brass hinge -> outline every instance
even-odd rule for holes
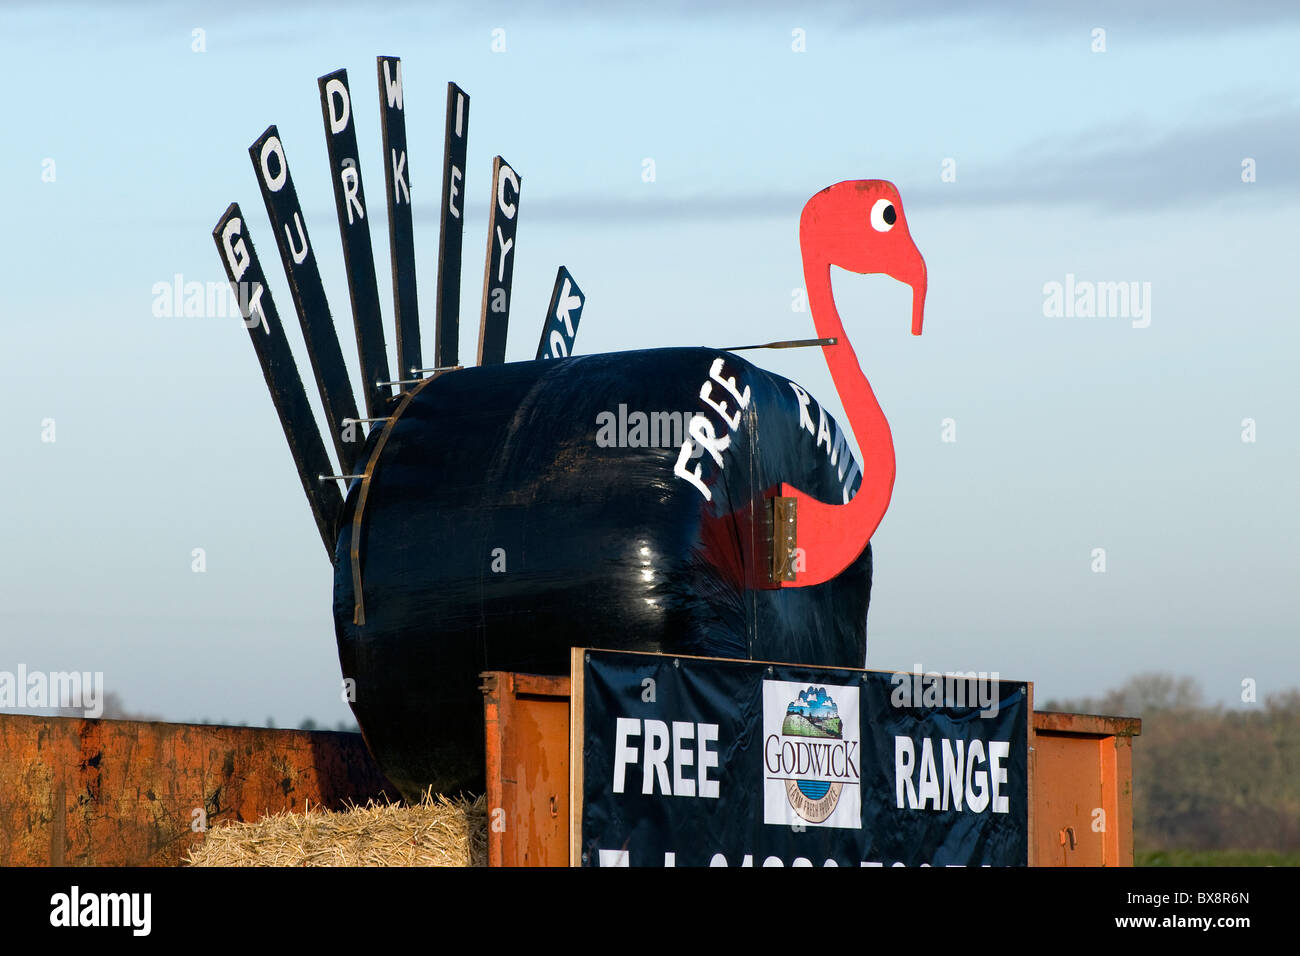
[[[771,578],[773,583],[795,580],[795,555],[797,544],[797,498],[777,496],[772,499],[771,517],[772,521]]]

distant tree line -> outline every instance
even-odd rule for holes
[[[132,710],[126,707],[120,695],[114,692],[107,692],[104,697],[103,718],[152,722],[165,720],[161,715]],[[333,728],[320,725],[314,718],[306,717],[299,724],[298,729],[309,731],[328,731],[359,733],[359,727],[355,721],[339,720]],[[251,726],[248,721],[233,722],[223,718],[215,720],[205,716],[200,719],[190,719],[184,722],[198,725]],[[83,711],[75,709],[56,709],[55,714],[61,716],[83,716]],[[268,715],[260,725],[269,728],[277,728],[274,718]]]
[[[1255,850],[1300,851],[1300,688],[1260,695],[1259,701],[1231,708],[1207,704],[1195,680],[1154,673],[1137,676],[1099,698],[1048,702],[1039,709],[1141,717],[1142,733],[1133,743],[1133,794],[1135,847],[1139,850]]]

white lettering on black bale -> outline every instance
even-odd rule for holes
[[[845,435],[839,424],[835,423],[833,439],[830,428],[832,420],[819,403],[815,403],[807,391],[796,383],[787,381],[796,399],[800,429],[812,436],[817,450],[824,448],[831,466],[836,469],[837,477],[842,483],[842,500],[846,505],[850,499],[854,484],[860,473],[860,466],[849,449]],[[817,404],[818,421],[815,426],[809,410],[812,404]]]
[[[991,807],[993,813],[1009,813],[1009,797],[1003,790],[1009,777],[1004,763],[1009,759],[1010,745],[1008,741],[987,741],[987,756],[984,741],[978,739],[968,741],[943,738],[939,741],[940,755],[936,761],[935,741],[928,737],[921,740],[919,760],[916,743],[910,736],[895,736],[895,763],[896,805],[897,809],[946,811],[950,809],[966,812],[983,813]],[[986,769],[975,769],[982,763]]]
[[[719,724],[672,721],[671,726],[662,720],[619,717],[616,721],[616,738],[612,786],[612,793],[624,793],[628,767],[640,763],[642,778],[641,793],[649,795],[658,792],[667,796],[719,798],[719,781],[708,773],[719,766],[719,751],[709,746],[718,742]],[[639,750],[633,738],[644,738],[644,747]]]
[[[674,471],[675,475],[688,481],[709,501],[712,497],[711,491],[703,479],[703,462],[692,468],[686,467],[689,461],[700,456],[701,450],[708,452],[720,470],[724,465],[722,454],[730,445],[732,432],[738,431],[742,421],[742,413],[748,406],[752,397],[749,385],[739,390],[736,378],[725,375],[724,358],[718,357],[712,362],[708,378],[702,385],[699,392],[700,399],[721,418],[722,434],[711,419],[703,413],[694,414],[688,426],[688,436],[682,445]],[[714,384],[720,386],[725,394],[715,396]]]

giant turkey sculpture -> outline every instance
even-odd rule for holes
[[[318,434],[304,426],[310,411],[238,207],[232,204],[213,233],[231,281],[245,288],[245,317],[334,565],[334,612],[341,665],[360,727],[381,768],[406,796],[480,786],[483,773],[483,736],[477,674],[486,669],[565,674],[571,646],[584,646],[858,667],[865,662],[872,536],[890,501],[895,471],[891,431],[841,323],[831,291],[831,267],[892,276],[913,288],[912,332],[920,335],[927,279],[894,185],[880,180],[842,182],[813,195],[803,210],[799,231],[809,302],[820,343],[865,461],[859,468],[839,426],[803,388],[726,350],[694,346],[458,367],[441,352],[431,371],[370,412],[373,428],[358,451],[338,446],[348,486],[341,504],[329,496],[328,460]],[[273,205],[266,184],[288,181],[282,144],[267,150],[271,129],[253,148],[272,220],[294,222],[280,246],[309,346],[324,339],[320,309],[306,309],[302,268],[310,254],[305,226]],[[327,409],[341,404],[337,382],[313,350],[312,361]],[[448,156],[468,110],[453,85],[448,100]],[[360,169],[353,156],[335,164],[347,197],[360,198]],[[639,415],[629,442],[600,441],[601,424]],[[667,423],[680,415],[671,443],[634,430]],[[389,219],[402,220],[401,191],[389,179]],[[459,181],[451,157],[444,169],[444,265],[448,186]],[[506,254],[489,242],[487,273]],[[509,193],[494,176],[495,200],[504,209]],[[408,356],[419,333],[401,329]],[[380,57],[380,98],[385,95],[385,61]],[[439,345],[448,341],[440,308]],[[331,117],[321,78],[328,137]]]

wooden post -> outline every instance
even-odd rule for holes
[[[345,426],[344,421],[359,418],[357,408],[316,259],[278,130],[273,124],[249,147],[249,152],[275,236],[324,410],[342,472],[352,472],[366,436],[359,423]]]
[[[547,310],[535,359],[539,360],[568,357],[573,354],[573,348],[585,301],[585,296],[565,266],[559,266]]]
[[[463,227],[464,191],[470,97],[454,83],[448,83],[441,207],[436,312],[435,347],[435,367],[450,367],[459,364],[459,328]]]
[[[377,62],[387,206],[388,212],[392,280],[394,295],[395,332],[397,360],[397,380],[410,380],[415,370],[423,367],[417,297],[410,176],[407,163],[407,145],[401,64],[400,58],[379,56]],[[409,390],[410,384],[398,386],[401,391]]]
[[[352,107],[345,69],[318,78],[318,82],[330,167],[330,176],[334,192],[363,380],[362,393],[368,417],[379,418],[386,414],[391,394],[388,388],[377,383],[390,381],[366,202],[363,188]]]
[[[585,686],[583,678],[586,648],[572,647],[571,652],[570,675],[571,689],[570,712],[570,730],[567,742],[570,757],[569,866],[582,866],[582,828],[584,781],[583,747],[584,731],[584,698]]]
[[[515,239],[517,231],[521,180],[515,171],[498,155],[493,161],[492,200],[490,209],[477,360],[479,365],[504,363],[505,359],[512,290],[513,267],[515,259]]]

